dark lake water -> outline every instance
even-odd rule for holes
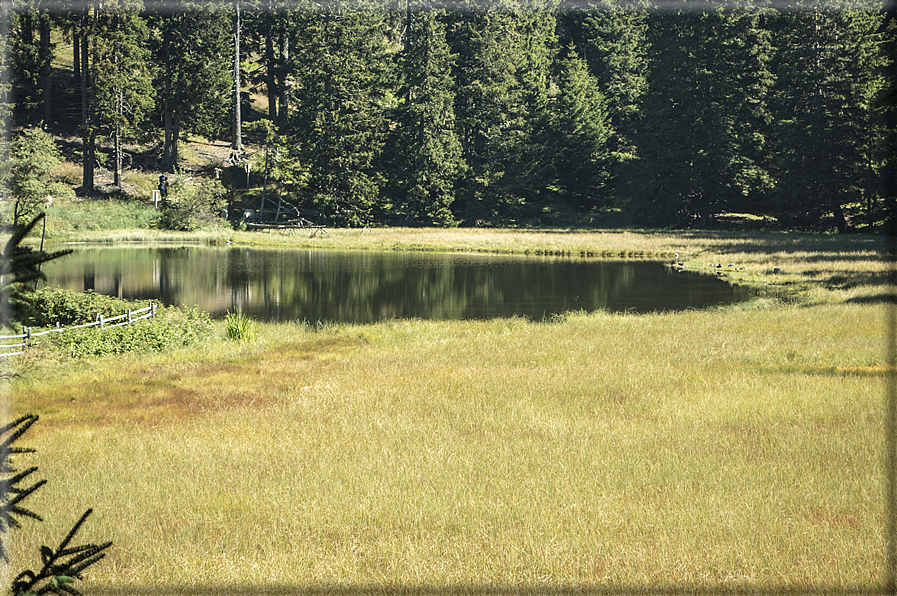
[[[44,266],[49,285],[81,291],[87,289],[127,299],[156,299],[168,305],[197,306],[218,318],[237,310],[263,321],[324,321],[366,323],[399,318],[445,319],[480,319],[523,315],[538,320],[573,309],[645,312],[679,310],[747,301],[753,294],[748,288],[726,284],[714,276],[675,271],[658,262],[596,259],[403,252],[296,250],[196,246],[176,247],[140,246],[117,248],[78,246],[74,254]]]

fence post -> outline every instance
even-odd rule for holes
[[[155,314],[155,302],[151,302],[150,307],[150,318],[154,318]]]
[[[127,311],[127,320],[129,326],[132,322],[132,316],[131,311],[129,308]]]
[[[100,328],[103,329],[104,327],[104,318],[102,314],[98,314],[98,321],[100,325]]]

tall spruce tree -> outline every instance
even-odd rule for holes
[[[305,176],[310,206],[331,220],[350,225],[363,225],[369,221],[372,209],[379,203],[382,176],[374,167],[383,146],[386,125],[384,110],[392,84],[383,14],[360,9],[346,10],[331,6],[322,11],[309,14],[300,33],[304,36],[300,57],[293,63],[296,67],[294,74],[300,88],[297,110],[292,119],[290,141],[300,148],[300,159],[307,172]]]
[[[647,89],[647,76],[649,48],[647,33],[648,9],[629,3],[619,3],[606,0],[590,5],[586,11],[572,13],[568,18],[570,34],[580,53],[588,65],[590,73],[595,76],[607,102],[608,113],[614,130],[615,151],[631,153],[631,131],[634,120],[638,117],[642,99]]]
[[[158,66],[154,87],[159,100],[158,105],[164,129],[162,163],[163,169],[171,169],[177,166],[181,132],[194,133],[209,138],[225,138],[228,132],[229,91],[232,83],[230,75],[230,17],[220,3],[204,2],[178,4],[178,10],[170,10],[168,6],[155,3],[147,4],[150,24],[156,32],[152,45],[153,55]]]
[[[390,177],[397,210],[410,218],[424,217],[434,222],[445,225],[453,223],[454,219],[451,209],[455,194],[455,185],[465,166],[461,157],[461,146],[455,130],[454,97],[452,70],[454,58],[450,53],[445,37],[445,27],[436,11],[423,9],[412,10],[409,6],[405,30],[404,46],[399,58],[402,83],[399,93],[400,101],[396,111],[396,129],[390,139]]]
[[[13,37],[12,54],[14,65],[15,104],[20,118],[30,121],[41,121],[46,126],[52,125],[52,109],[51,64],[56,45],[51,39],[53,24],[53,15],[45,2],[38,1],[18,2],[13,6]]]
[[[232,68],[231,72],[233,84],[232,88],[231,113],[231,159],[236,162],[242,159],[243,146],[242,141],[242,98],[241,45],[242,29],[241,0],[233,0],[232,44]]]
[[[649,20],[649,37],[653,54],[643,112],[637,123],[634,138],[639,156],[626,171],[627,193],[634,211],[645,224],[676,226],[708,224],[715,214],[738,207],[752,194],[763,190],[770,183],[762,159],[763,135],[750,125],[762,122],[764,117],[765,95],[771,82],[767,67],[769,54],[756,13],[751,11],[717,12],[691,12],[652,14]]]
[[[0,4],[0,160],[5,160],[8,155],[8,136],[11,129],[11,117],[13,106],[13,102],[11,94],[11,81],[12,77],[10,29],[11,14],[10,7],[5,4]]]
[[[468,170],[463,194],[465,219],[470,225],[482,220],[493,220],[514,207],[521,200],[505,176],[517,159],[524,135],[526,110],[523,101],[523,90],[517,77],[519,41],[514,16],[509,11],[488,10],[459,13],[451,31],[452,49],[458,56],[454,77],[457,85],[455,108],[463,154]]]
[[[556,182],[568,203],[579,209],[590,210],[608,206],[610,197],[609,183],[613,159],[609,142],[612,134],[606,101],[598,86],[597,80],[589,73],[585,62],[571,46],[562,62],[558,82],[560,90],[554,116],[555,142],[554,146]]]
[[[878,12],[833,7],[828,4],[817,3],[808,9],[804,7],[780,12],[772,23],[778,52],[775,64],[774,122],[773,136],[777,183],[774,212],[790,225],[814,230],[831,226],[843,232],[850,228],[846,213],[848,205],[870,205],[879,189],[876,183],[878,172],[888,158],[884,153],[885,130],[881,111],[875,109],[874,100],[885,84],[882,74],[886,62],[881,31],[882,15]]]
[[[137,0],[111,0],[107,2],[84,3],[79,30],[81,43],[81,76],[83,191],[87,195],[94,191],[94,175],[98,138],[108,137],[113,143],[112,154],[113,186],[120,186],[123,154],[122,142],[143,120],[154,104],[152,90],[149,57],[146,47],[148,34],[145,22],[139,13],[143,5]]]
[[[521,92],[521,102],[523,117],[514,159],[507,164],[504,177],[504,185],[508,192],[517,198],[514,216],[529,219],[538,217],[554,196],[547,191],[552,173],[554,155],[551,149],[551,139],[555,131],[550,108],[552,99],[557,90],[553,75],[558,56],[557,17],[549,2],[533,0],[526,3],[514,13],[517,31],[516,66],[516,76]]]
[[[112,158],[113,185],[120,188],[123,157],[123,141],[131,134],[153,107],[154,102],[147,45],[148,33],[144,19],[139,14],[141,3],[131,0],[119,0],[115,2],[105,2],[97,13],[92,52],[92,77],[95,125],[110,137],[113,145]]]

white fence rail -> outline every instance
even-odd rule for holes
[[[140,320],[155,317],[157,310],[155,303],[151,303],[148,307],[136,310],[129,310],[124,314],[107,318],[100,314],[97,315],[95,322],[68,327],[62,327],[58,324],[55,328],[33,333],[29,327],[25,327],[23,334],[7,336],[0,336],[0,358],[23,354],[27,347],[38,345],[42,342],[38,339],[54,333],[60,333],[73,330],[95,327],[99,329],[105,329],[128,325]],[[3,342],[14,340],[15,343],[7,344]]]

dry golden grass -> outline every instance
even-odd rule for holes
[[[175,356],[104,360],[60,378],[48,373],[40,385],[23,380],[16,388],[15,410],[28,412],[47,404],[46,423],[36,435],[42,472],[53,480],[38,508],[53,511],[52,495],[65,495],[65,508],[16,536],[17,544],[34,544],[60,533],[81,508],[97,507],[90,533],[115,539],[113,556],[93,573],[91,583],[111,587],[280,585],[311,586],[527,585],[740,587],[875,586],[883,574],[882,429],[881,376],[852,373],[850,367],[882,367],[881,307],[840,305],[747,312],[700,312],[645,316],[575,315],[556,325],[514,320],[463,323],[414,321],[334,329],[315,334],[290,326],[262,326],[260,341],[248,346],[223,341]]]

